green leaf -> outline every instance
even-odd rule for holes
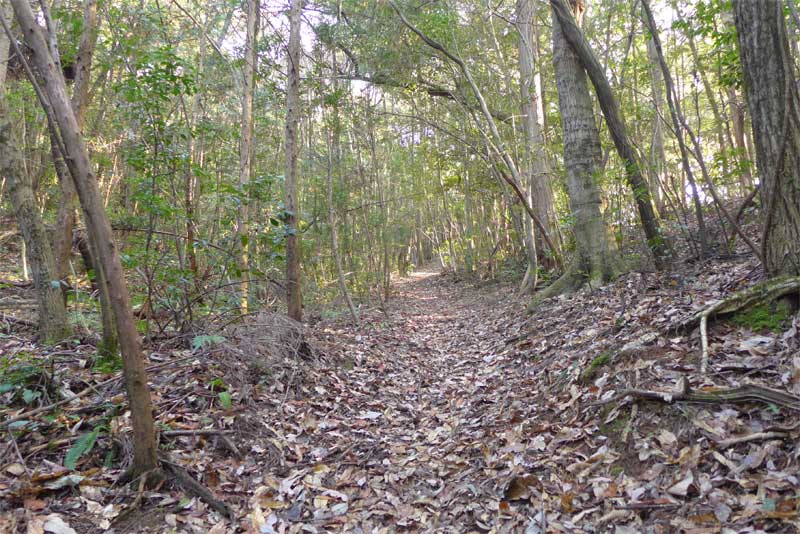
[[[70,470],[74,470],[80,457],[89,452],[93,447],[101,430],[96,427],[93,431],[80,437],[68,452],[64,461],[64,466]]]
[[[223,391],[218,394],[219,399],[223,408],[227,410],[231,409],[232,405],[232,397],[230,393],[226,391]]]
[[[192,345],[193,351],[199,350],[199,349],[212,346],[217,345],[227,340],[224,336],[214,335],[200,335],[193,338]]]
[[[8,428],[12,430],[17,430],[23,428],[32,422],[28,420],[20,420],[9,424]]]
[[[28,389],[23,389],[23,399],[26,404],[29,404],[41,396],[41,392]]]

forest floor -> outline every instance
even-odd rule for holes
[[[742,254],[689,265],[669,274],[632,272],[607,286],[548,301],[532,315],[508,284],[459,280],[452,275],[421,271],[397,282],[387,309],[366,311],[358,327],[341,319],[322,321],[306,329],[307,345],[261,367],[251,357],[263,343],[242,330],[225,332],[227,343],[190,350],[154,346],[148,354],[164,455],[183,466],[232,509],[233,521],[211,510],[204,501],[165,485],[137,496],[136,488],[113,486],[121,468],[113,455],[126,450],[127,415],[114,410],[123,400],[120,382],[108,384],[109,373],[87,368],[88,344],[46,351],[20,332],[0,338],[2,354],[34,353],[53,362],[49,381],[77,391],[92,383],[98,390],[53,415],[37,415],[7,435],[0,472],[0,531],[43,532],[214,532],[618,532],[798,532],[798,461],[796,411],[755,399],[743,404],[607,401],[628,387],[669,392],[683,376],[694,390],[757,384],[800,394],[800,363],[796,317],[749,318],[750,324],[721,322],[710,328],[711,356],[709,372],[700,374],[698,332],[667,333],[679,318],[754,281],[759,274],[751,257]],[[94,448],[81,454],[73,471],[63,468],[66,457],[92,428],[97,430]],[[17,396],[6,416],[22,412]],[[752,440],[739,443],[725,441],[740,435]],[[264,317],[251,325],[264,328]],[[201,436],[197,429],[215,429]]]

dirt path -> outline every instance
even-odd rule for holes
[[[482,294],[473,290],[462,292],[433,273],[418,273],[398,285],[399,296],[393,299],[387,320],[342,335],[354,337],[345,355],[353,359],[352,370],[334,375],[314,392],[322,397],[297,402],[302,430],[295,440],[306,453],[299,461],[286,460],[291,472],[278,485],[279,496],[293,505],[287,510],[276,510],[270,522],[309,522],[326,530],[359,529],[369,533],[375,528],[450,531],[486,530],[498,521],[498,507],[507,478],[506,452],[496,443],[511,426],[498,421],[498,390],[502,376],[492,364],[498,334],[489,331],[489,315],[497,315],[499,294]],[[525,513],[499,519],[508,527],[526,522]]]

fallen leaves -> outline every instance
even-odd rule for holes
[[[664,390],[686,379],[696,391],[719,386],[737,387],[749,380],[797,392],[800,386],[796,331],[765,339],[721,325],[710,330],[716,349],[709,378],[697,375],[697,337],[689,331],[669,338],[657,333],[701,303],[721,296],[718,288],[741,275],[733,265],[693,274],[683,288],[691,302],[652,276],[634,273],[609,286],[548,303],[546,312],[528,317],[502,286],[479,290],[431,275],[403,283],[387,317],[376,311],[358,329],[334,322],[318,324],[315,341],[329,356],[318,362],[288,360],[278,376],[255,383],[232,380],[206,360],[194,359],[170,367],[168,362],[189,356],[178,351],[160,358],[163,367],[153,379],[161,426],[181,430],[223,429],[241,454],[234,453],[218,435],[169,436],[170,454],[236,510],[235,529],[259,533],[367,531],[527,532],[754,532],[797,522],[796,489],[800,484],[793,441],[773,438],[720,446],[727,440],[789,427],[793,420],[778,406],[747,404],[662,405],[649,403],[589,405],[630,388]],[[36,472],[13,457],[0,468],[0,494],[20,499],[31,523],[43,527],[56,501],[71,505],[59,516],[68,526],[81,516],[108,530],[124,508],[117,489],[107,487],[118,472],[101,466],[102,454],[129,432],[129,418],[122,412],[73,474],[61,468],[69,442],[53,451],[43,448],[36,458],[52,461],[51,469]],[[230,527],[200,501],[163,488],[146,495],[147,504],[165,510],[163,522],[179,532],[225,532]],[[49,443],[48,428],[61,428],[77,437],[94,427],[63,416],[48,426],[38,419],[20,444],[24,449]],[[220,378],[234,405],[225,410],[210,383]],[[99,399],[89,397],[74,409],[95,409]],[[590,382],[581,379],[590,365],[595,365]],[[64,386],[80,392],[79,383]],[[23,486],[36,490],[15,494]]]

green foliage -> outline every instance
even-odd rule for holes
[[[95,427],[92,431],[81,436],[69,450],[65,457],[64,466],[71,471],[76,469],[78,460],[83,456],[92,450],[103,427]]]
[[[106,374],[111,374],[123,369],[123,364],[122,357],[116,353],[99,353],[93,362],[92,368],[96,371]]]
[[[44,362],[37,360],[33,354],[22,351],[12,356],[3,356],[0,360],[0,395],[10,393],[10,401],[21,401],[27,404],[32,404],[43,395],[41,389],[46,381],[41,378],[46,375]]]
[[[581,374],[581,380],[585,382],[591,381],[598,373],[600,369],[608,365],[611,361],[612,357],[609,352],[604,352],[594,358]]]
[[[192,343],[192,350],[197,351],[201,349],[215,346],[226,341],[226,339],[224,336],[216,335],[198,335],[193,338]]]
[[[789,304],[784,301],[779,301],[775,303],[767,303],[749,308],[741,311],[732,316],[730,320],[733,324],[741,327],[748,328],[755,332],[764,331],[781,332],[791,316],[791,309]]]
[[[230,393],[226,391],[218,392],[218,397],[220,401],[221,406],[226,410],[230,410],[232,407],[232,397]]]
[[[227,390],[227,387],[224,382],[222,378],[218,377],[212,380],[209,384],[209,388],[212,392],[215,391]]]

